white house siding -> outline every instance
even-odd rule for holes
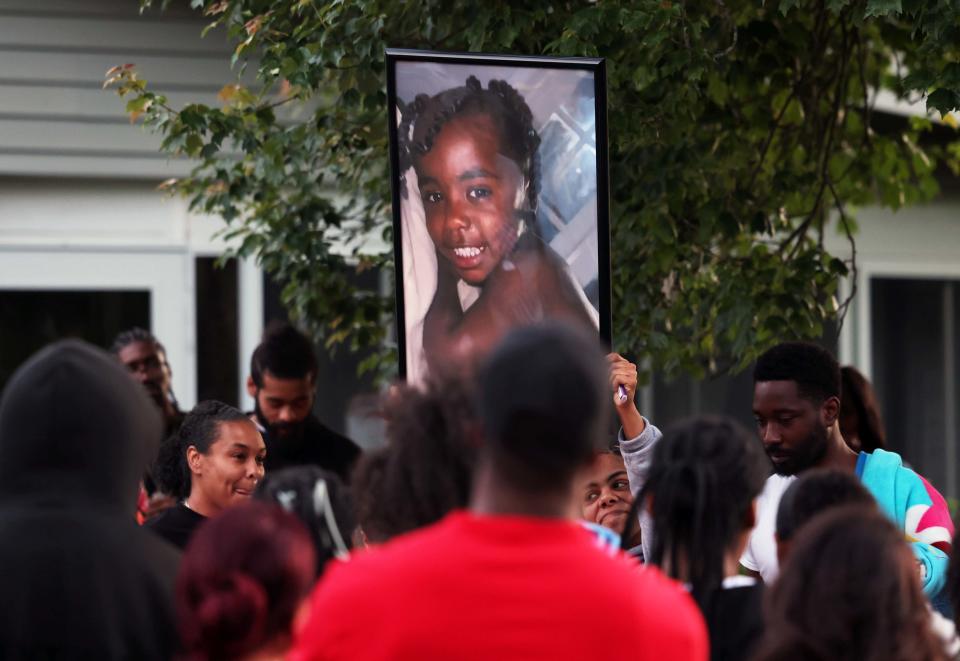
[[[166,345],[174,372],[174,387],[182,406],[192,406],[196,396],[196,341],[194,269],[195,257],[221,254],[225,246],[213,236],[222,223],[190,215],[184,200],[167,198],[155,189],[161,180],[189,172],[189,163],[169,159],[158,151],[160,139],[128,121],[123,102],[114,92],[101,89],[108,68],[132,62],[154,90],[165,93],[174,107],[191,101],[215,104],[218,89],[235,78],[229,68],[230,49],[221,31],[200,37],[206,21],[186,8],[187,2],[174,3],[163,13],[154,10],[140,16],[138,0],[0,0],[0,290],[147,290],[151,297],[151,329]],[[245,375],[244,359],[254,348],[262,328],[262,281],[257,267],[244,263],[239,270],[240,336],[240,375]]]
[[[855,213],[860,230],[856,238],[857,253],[856,296],[840,335],[840,361],[857,366],[874,384],[884,416],[889,446],[902,454],[948,497],[960,499],[960,428],[956,414],[960,404],[960,218],[960,192],[950,181],[940,197],[932,202],[895,211],[868,207]],[[837,255],[850,256],[849,246],[833,234],[828,245]]]
[[[121,100],[112,92],[101,89],[106,71],[114,65],[132,63],[155,90],[166,94],[174,106],[190,101],[216,103],[216,92],[233,77],[229,68],[230,49],[222,32],[212,32],[202,39],[200,35],[206,21],[183,9],[139,14],[137,0],[0,0],[0,174],[158,179],[187,171],[187,164],[169,160],[158,152],[159,138],[130,125]]]

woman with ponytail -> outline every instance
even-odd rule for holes
[[[268,661],[283,659],[290,647],[293,626],[313,582],[316,564],[313,546],[308,532],[297,518],[274,504],[253,501],[230,509],[201,528],[189,543],[183,557],[177,583],[177,609],[185,659],[192,661]]]
[[[178,503],[147,522],[146,526],[179,548],[184,548],[196,528],[207,519],[234,505],[249,500],[264,475],[265,443],[254,423],[236,408],[220,402],[209,400],[198,404],[185,418],[179,432],[164,442],[152,472],[160,488],[177,499]]]
[[[762,586],[753,579],[738,575],[739,558],[754,524],[754,503],[769,472],[769,463],[758,441],[732,420],[713,417],[699,417],[683,423],[668,431],[655,450],[646,483],[637,501],[646,504],[653,518],[653,548],[648,562],[659,566],[668,575],[686,584],[708,624],[712,661],[746,659],[762,632]]]

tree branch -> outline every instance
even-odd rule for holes
[[[789,105],[795,98],[796,90],[794,89],[785,101],[783,106],[775,117],[760,152],[760,157],[751,174],[747,190],[752,190],[760,170],[761,169],[784,114]]]
[[[857,293],[858,280],[857,253],[856,243],[850,222],[842,202],[831,180],[827,182],[833,198],[835,207],[840,216],[840,223],[851,248],[850,271],[848,275],[851,287],[847,296],[837,309],[838,325],[838,331],[842,328],[849,308]]]

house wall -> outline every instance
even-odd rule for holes
[[[170,161],[158,151],[159,139],[141,129],[132,130],[121,100],[114,92],[101,89],[108,68],[132,62],[154,90],[167,95],[174,107],[189,101],[215,104],[217,91],[233,77],[229,68],[230,49],[222,31],[213,31],[203,38],[199,35],[206,21],[173,2],[167,12],[150,11],[140,16],[137,0],[0,0],[0,175],[24,175],[46,177],[92,177],[160,180],[189,171],[186,162]]]
[[[235,78],[228,67],[231,50],[221,30],[200,38],[207,21],[188,9],[187,2],[174,2],[164,13],[154,10],[140,16],[138,0],[0,0],[0,290],[136,290],[150,293],[150,329],[165,343],[174,372],[174,389],[183,407],[193,406],[196,396],[195,259],[222,254],[226,246],[215,236],[223,222],[189,213],[185,200],[166,197],[155,188],[164,179],[189,173],[189,164],[159,153],[160,138],[129,122],[123,102],[113,91],[101,89],[108,68],[132,62],[154,90],[166,94],[172,106],[196,102],[215,104],[217,91]],[[240,319],[238,371],[247,374],[242,357],[251,355],[263,326],[262,274],[255,265],[243,262],[238,270]],[[236,399],[248,406],[250,401],[241,387]]]
[[[856,295],[840,335],[840,361],[856,366],[873,383],[884,418],[889,448],[899,452],[947,496],[960,499],[960,426],[956,415],[960,402],[960,308],[960,193],[949,186],[935,202],[894,211],[877,208],[863,209],[855,214],[861,231],[856,235],[857,272],[844,285],[847,294],[856,283]],[[849,257],[851,253],[848,243],[834,239],[828,245],[836,254]]]
[[[0,178],[0,290],[65,291],[130,290],[150,293],[150,330],[165,344],[173,370],[173,386],[182,407],[191,407],[196,401],[196,367],[195,261],[198,256],[215,256],[222,253],[225,245],[214,236],[221,226],[217,220],[189,215],[186,201],[157,194],[152,182],[104,179]],[[238,270],[239,332],[238,372],[246,375],[246,360],[258,342],[263,323],[262,275],[254,264],[244,261]],[[235,401],[250,404],[242,387]],[[1,323],[15,323],[6,318]]]

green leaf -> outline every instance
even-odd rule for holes
[[[927,106],[928,110],[936,110],[943,114],[946,114],[960,108],[960,96],[955,91],[944,88],[939,88],[930,93],[927,99]]]
[[[618,346],[661,370],[704,375],[745,367],[760,351],[781,338],[817,334],[836,312],[829,300],[846,265],[819,241],[820,215],[840,206],[901,206],[931,199],[943,166],[960,174],[960,145],[920,139],[934,124],[921,116],[901,123],[867,121],[864,94],[879,87],[906,96],[929,93],[928,108],[942,112],[956,107],[960,85],[957,44],[960,9],[949,1],[895,0],[783,0],[749,3],[642,0],[631,2],[446,3],[441,11],[416,12],[399,0],[317,2],[313,0],[191,0],[198,9],[216,6],[234,53],[230,64],[249,68],[242,84],[230,74],[223,81],[222,109],[194,103],[172,110],[132,69],[116,69],[106,78],[147,128],[158,133],[164,154],[188,153],[196,168],[175,187],[190,200],[191,210],[223,217],[234,253],[252,256],[283,286],[283,305],[322,343],[365,351],[364,369],[385,373],[396,355],[384,337],[393,297],[356,286],[370,263],[390,270],[392,229],[387,108],[384,45],[459,52],[481,49],[506,53],[603,56],[607,63],[607,116],[614,336]],[[542,180],[541,209],[553,203]],[[387,246],[369,255],[370,236]],[[936,134],[951,130],[949,114]],[[556,109],[577,116],[576,106]]]
[[[786,16],[790,10],[801,5],[801,0],[780,0],[779,6],[779,10],[782,16]]]
[[[890,14],[898,14],[902,13],[902,0],[868,0],[866,4],[865,17],[880,16],[886,16]]]
[[[190,134],[187,138],[185,142],[184,148],[187,154],[191,156],[197,156],[202,148],[204,143],[202,139],[197,134]]]

